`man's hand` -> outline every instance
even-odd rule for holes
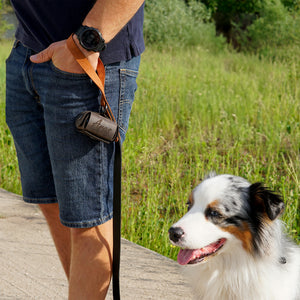
[[[67,47],[66,40],[56,42],[52,44],[47,48],[40,52],[30,57],[30,60],[34,63],[42,63],[47,61],[52,60],[54,66],[63,71],[71,73],[75,73],[79,74],[84,73],[83,69],[81,67],[77,62]],[[79,47],[88,59],[95,70],[96,70],[98,62],[99,53],[93,52],[89,52],[84,49],[79,45]],[[78,46],[78,42],[75,37],[74,40]]]

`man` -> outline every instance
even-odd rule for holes
[[[6,120],[14,137],[19,163],[24,201],[38,204],[46,219],[62,264],[69,281],[69,299],[104,299],[110,282],[112,262],[112,189],[114,144],[107,144],[95,141],[76,131],[74,123],[77,115],[86,110],[99,111],[99,91],[77,63],[66,46],[66,40],[72,33],[76,43],[95,69],[98,63],[99,51],[106,70],[105,93],[114,115],[118,121],[122,141],[124,140],[135,90],[140,56],[144,49],[142,32],[143,16],[143,0],[54,0],[50,1],[30,0],[11,0],[19,22],[14,47],[7,61],[6,112]]]

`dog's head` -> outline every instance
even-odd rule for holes
[[[213,174],[208,177],[192,191],[188,203],[188,212],[176,223],[169,230],[169,235],[171,243],[182,248],[178,255],[178,262],[183,265],[203,262],[215,255],[221,254],[227,249],[238,246],[243,250],[255,255],[265,251],[268,246],[265,238],[267,235],[269,225],[281,214],[284,208],[284,204],[280,197],[261,185],[260,183],[251,184],[243,178],[230,175],[215,175]]]

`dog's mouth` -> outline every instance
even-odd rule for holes
[[[222,238],[217,241],[206,246],[200,249],[181,249],[179,253],[178,254],[177,260],[180,265],[194,264],[199,263],[207,259],[208,257],[213,255],[225,245],[226,239]]]

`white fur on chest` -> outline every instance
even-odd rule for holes
[[[300,260],[300,252],[297,247],[290,255],[292,262],[288,262],[284,265],[273,261],[273,259],[258,261],[246,253],[233,253],[224,257],[216,257],[206,263],[192,266],[186,266],[182,267],[184,273],[189,280],[192,288],[194,289],[195,299],[204,300],[213,300],[215,299],[224,300],[300,300],[299,288]]]

